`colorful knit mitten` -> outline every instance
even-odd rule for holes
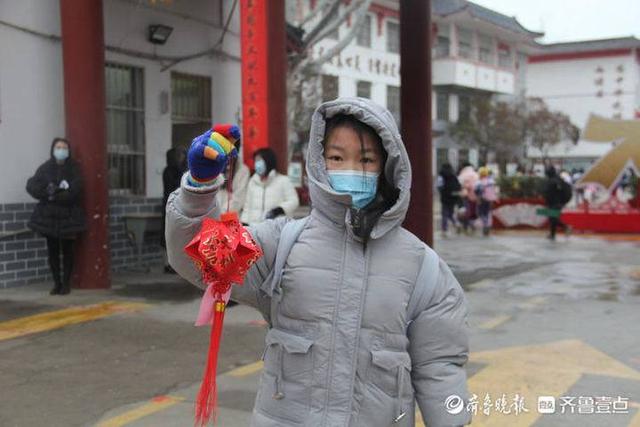
[[[240,130],[238,126],[227,124],[217,124],[212,127],[212,129],[197,137],[193,140],[188,153],[188,162],[190,174],[189,179],[190,184],[197,187],[211,185],[220,173],[225,169],[228,159],[237,156],[237,150],[234,144],[240,139]]]

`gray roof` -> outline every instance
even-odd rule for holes
[[[432,13],[441,16],[445,16],[461,12],[466,10],[475,18],[483,20],[492,24],[511,31],[533,37],[540,37],[545,33],[531,31],[522,26],[515,17],[510,17],[466,0],[433,0],[432,5]]]
[[[572,53],[577,52],[585,52],[618,49],[627,49],[640,48],[640,39],[630,36],[631,37],[626,37],[606,39],[601,39],[580,41],[545,44],[539,44],[541,50],[538,54]]]

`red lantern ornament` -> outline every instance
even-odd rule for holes
[[[210,346],[202,383],[196,400],[195,417],[195,425],[206,426],[212,417],[215,421],[217,400],[216,371],[225,309],[230,297],[232,284],[242,284],[245,276],[250,267],[262,256],[262,252],[248,231],[241,225],[235,212],[228,212],[221,215],[220,221],[210,218],[203,219],[200,231],[184,249],[187,255],[191,258],[202,273],[202,278],[207,287],[202,299],[196,326],[211,324]]]

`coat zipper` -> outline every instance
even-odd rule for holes
[[[339,280],[337,284],[336,299],[336,303],[334,309],[331,333],[330,350],[330,355],[329,359],[327,381],[326,380],[327,389],[324,406],[324,413],[322,425],[325,425],[329,411],[329,399],[331,379],[333,372],[334,351],[336,330],[336,326],[342,283],[344,279],[346,254],[347,248],[348,234],[345,233],[343,242],[342,253],[342,257],[340,269]]]

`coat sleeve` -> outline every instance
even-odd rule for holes
[[[185,173],[180,187],[169,196],[166,211],[166,223],[165,234],[167,246],[167,254],[170,265],[184,278],[193,284],[203,289],[207,286],[202,281],[200,272],[186,254],[183,249],[192,239],[199,230],[203,218],[208,217],[215,218],[220,217],[215,195],[217,190],[224,182],[222,176],[210,187],[195,188],[188,185]],[[281,219],[262,223],[248,229],[264,254],[249,270],[242,286],[232,286],[232,299],[254,307],[258,306],[259,289],[271,272],[275,258],[281,229],[284,223]]]
[[[48,198],[47,189],[48,182],[45,176],[44,169],[44,164],[37,169],[37,170],[33,177],[29,178],[27,182],[26,189],[29,195],[38,200],[45,200]]]
[[[282,194],[283,200],[278,204],[284,211],[287,217],[292,217],[299,204],[299,199],[296,191],[294,186],[286,175],[281,175],[282,183]]]
[[[465,296],[461,287],[449,268],[442,260],[438,260],[437,272],[432,284],[416,284],[428,286],[428,291],[424,293],[424,303],[408,327],[409,351],[412,361],[412,381],[416,394],[416,399],[426,424],[430,427],[451,427],[465,425],[471,423],[471,413],[467,411],[468,395],[465,365],[468,359],[469,347],[467,329],[468,308]],[[461,411],[453,414],[446,410],[450,407],[455,413],[454,406],[462,405]],[[449,401],[449,406],[445,406],[448,396],[460,396]]]

